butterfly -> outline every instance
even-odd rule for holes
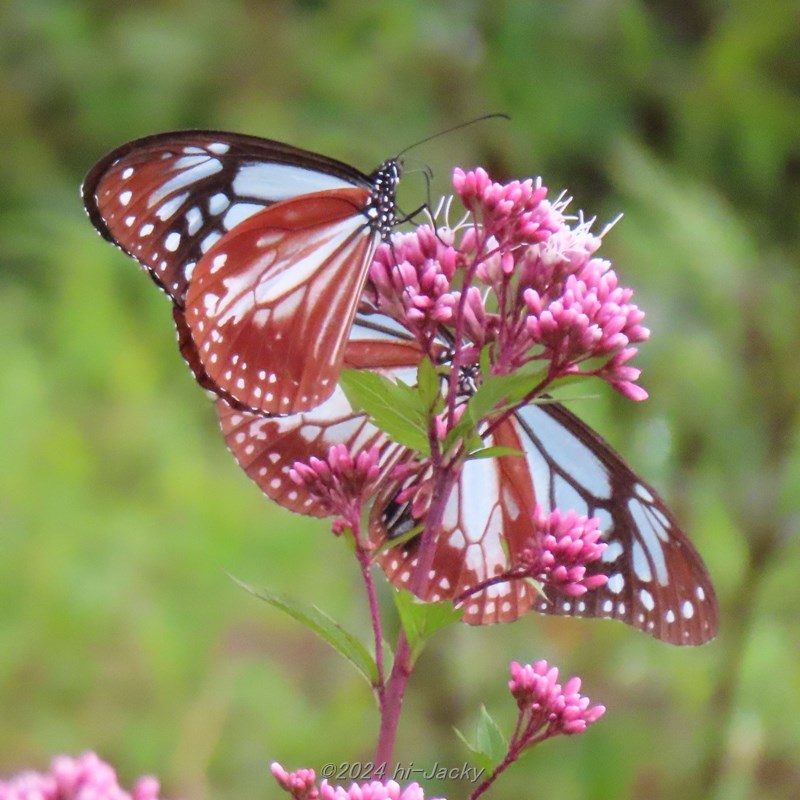
[[[150,136],[129,142],[106,155],[89,172],[81,189],[88,216],[101,235],[138,261],[171,300],[181,348],[200,384],[237,407],[265,414],[292,414],[316,407],[334,392],[348,336],[375,248],[391,232],[396,217],[395,195],[401,169],[398,159],[388,159],[369,176],[339,161],[275,141],[245,135],[211,131],[183,131]]]
[[[464,621],[473,625],[513,621],[531,609],[550,615],[617,619],[671,644],[702,644],[717,635],[718,611],[714,588],[701,558],[656,490],[639,478],[609,444],[562,404],[553,402],[524,406],[498,426],[487,444],[501,445],[526,454],[467,460],[448,501],[431,569],[418,594],[424,601],[445,601],[463,597]],[[414,458],[410,449],[395,443],[350,405],[340,386],[327,401],[311,411],[281,418],[265,418],[216,401],[225,441],[240,465],[268,497],[292,511],[323,517],[327,511],[288,475],[294,461],[325,457],[330,445],[342,443],[352,452],[374,446],[381,448],[381,469],[369,522],[370,539],[379,549],[377,559],[394,586],[410,588],[420,538],[390,544],[415,524],[410,501],[399,498],[409,479],[397,478],[395,467]],[[606,574],[608,582],[576,599],[546,586],[543,595],[527,580],[502,581],[469,595],[470,590],[513,566],[534,533],[532,517],[536,502],[547,511],[558,508],[598,517],[606,547],[601,560],[587,566],[587,574]],[[347,367],[374,370],[388,377],[413,384],[421,355],[414,339],[395,321],[363,305],[353,325],[343,358]],[[424,480],[425,475],[413,474],[410,480]],[[473,378],[462,382],[466,388],[474,384]]]

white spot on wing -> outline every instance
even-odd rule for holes
[[[180,172],[174,177],[160,186],[157,190],[152,193],[148,199],[148,207],[154,207],[171,194],[193,184],[201,181],[221,171],[223,167],[220,161],[204,156],[202,162]]]
[[[230,205],[230,199],[223,193],[218,193],[210,197],[208,202],[209,212],[213,215],[218,215]]]
[[[167,237],[164,243],[166,249],[171,252],[175,252],[178,248],[180,246],[181,236],[178,232],[172,231]]]
[[[223,219],[223,226],[228,230],[230,230],[259,211],[263,210],[264,205],[245,203],[237,203],[228,210]]]
[[[156,215],[160,220],[165,221],[171,218],[185,201],[188,196],[188,192],[184,192],[169,199],[157,210]]]
[[[606,585],[609,591],[613,592],[614,594],[618,594],[625,587],[625,580],[621,573],[615,573],[614,575],[610,576]]]
[[[201,245],[201,251],[204,253],[208,251],[222,236],[221,232],[216,231],[212,231],[202,240]]]
[[[262,199],[271,202],[288,199],[303,194],[325,190],[352,187],[352,183],[328,174],[297,166],[272,163],[260,163],[241,167],[233,181],[233,190],[242,197]]]
[[[203,215],[199,208],[195,206],[187,211],[185,216],[187,224],[187,233],[191,236],[195,235],[200,229],[203,223]]]
[[[617,540],[615,540],[610,542],[601,555],[601,561],[605,563],[610,563],[615,561],[623,552],[623,545]]]
[[[652,573],[643,548],[639,541],[634,541],[632,548],[632,562],[635,575],[641,582],[650,582],[652,579]]]
[[[223,267],[226,262],[228,257],[227,253],[220,253],[213,258],[210,274],[213,274]]]

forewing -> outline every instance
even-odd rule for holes
[[[558,508],[598,517],[606,548],[602,560],[589,565],[587,573],[608,575],[608,583],[577,598],[552,593],[547,599],[537,599],[534,608],[543,614],[614,618],[673,644],[702,644],[717,635],[718,607],[711,579],[698,553],[656,491],[637,476],[607,442],[563,406],[554,403],[528,406],[516,413],[515,421],[526,450],[538,502],[548,510]]]
[[[188,281],[197,262],[212,245],[244,220],[274,203],[307,193],[350,187],[369,188],[368,178],[346,164],[278,142],[245,135],[214,131],[186,131],[155,135],[130,142],[108,154],[88,174],[82,189],[86,210],[98,231],[142,264],[173,301],[182,307]]]
[[[186,319],[206,374],[221,392],[256,412],[269,415],[298,413],[315,407],[332,395],[343,363],[344,350],[379,234],[373,231],[361,210],[369,197],[367,190],[349,189],[301,196],[275,205],[256,214],[214,245],[198,262],[186,297]]]

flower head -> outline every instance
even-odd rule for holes
[[[419,226],[413,234],[396,233],[390,242],[379,247],[370,270],[371,283],[376,295],[375,301],[378,308],[393,316],[410,330],[417,332],[434,330],[438,324],[452,320],[457,297],[451,290],[451,282],[455,273],[459,255],[457,250],[443,241],[449,232],[443,231],[438,234],[428,226]]]
[[[520,710],[520,718],[526,724],[518,726],[519,737],[515,744],[519,751],[546,738],[560,734],[570,735],[581,732],[605,713],[605,707],[601,705],[590,707],[590,699],[580,694],[581,680],[574,676],[562,686],[558,682],[559,670],[555,667],[550,667],[547,661],[541,660],[531,665],[512,662],[510,666],[511,677],[508,686]]]
[[[0,800],[85,800],[89,797],[93,800],[158,800],[160,789],[158,780],[148,775],[139,779],[130,793],[119,786],[115,770],[90,750],[75,758],[62,755],[52,759],[49,772],[41,773],[32,771],[24,772],[6,781],[0,781]]]
[[[538,180],[513,181],[504,185],[493,182],[485,170],[479,168],[466,172],[457,167],[453,172],[452,183],[463,204],[478,220],[487,236],[494,236],[501,246],[511,244],[515,246],[533,243],[545,239],[558,227],[560,215],[546,199],[548,189]]]
[[[273,762],[271,766],[271,772],[280,786],[296,800],[317,800],[320,794],[316,784],[316,774],[314,770],[309,768],[302,768],[289,773],[277,762]]]
[[[592,258],[578,274],[568,276],[559,291],[542,294],[531,288],[525,289],[523,296],[529,312],[526,322],[526,327],[533,343],[542,347],[548,358],[561,366],[574,365],[586,359],[611,356],[627,348],[630,343],[648,339],[649,331],[640,325],[644,315],[638,307],[629,303],[633,291],[618,286],[618,279],[608,262]]]
[[[344,444],[337,444],[330,447],[327,458],[323,460],[313,456],[306,462],[295,462],[289,473],[291,479],[299,485],[304,486],[311,495],[320,501],[330,514],[341,516],[346,524],[351,525],[360,515],[360,509],[368,494],[373,483],[380,473],[380,450],[373,446],[369,451],[360,451],[354,459]]]
[[[534,524],[536,531],[535,543],[523,552],[523,561],[530,576],[571,596],[576,597],[607,583],[607,576],[600,574],[586,576],[587,566],[600,559],[607,545],[600,540],[599,520],[595,517],[579,516],[574,510],[563,513],[557,509],[548,514],[537,504],[534,513]]]
[[[317,787],[314,769],[301,769],[290,773],[275,761],[270,769],[281,787],[297,800],[425,800],[424,790],[417,783],[413,783],[403,788],[393,779],[384,783],[379,781],[368,781],[360,784],[354,783],[348,788],[332,785],[326,779]],[[433,800],[445,800],[443,797]]]

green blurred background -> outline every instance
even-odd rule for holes
[[[116,145],[143,134],[184,127],[232,129],[283,140],[349,161],[365,170],[425,135],[489,111],[507,111],[513,121],[484,123],[413,150],[411,164],[433,166],[435,194],[445,191],[451,166],[483,164],[499,178],[541,175],[556,194],[564,186],[600,224],[625,213],[602,247],[647,312],[653,336],[639,358],[652,401],[638,406],[607,393],[576,408],[669,497],[714,574],[722,605],[722,634],[700,649],[674,649],[615,623],[527,618],[503,629],[449,629],[424,656],[412,682],[395,756],[403,763],[459,765],[466,758],[450,727],[471,730],[482,702],[509,725],[515,712],[505,690],[508,660],[546,658],[583,679],[587,694],[610,707],[607,717],[584,736],[547,743],[508,773],[494,797],[791,799],[800,796],[800,553],[798,495],[800,136],[800,4],[788,0],[676,2],[497,0],[377,2],[166,0],[124,4],[84,0],[6,0],[0,11],[0,425],[0,774],[46,765],[52,754],[93,748],[117,766],[125,782],[146,771],[161,776],[168,796],[195,800],[275,796],[267,766],[275,758],[288,767],[370,758],[378,719],[363,681],[312,636],[240,590],[224,573],[316,602],[367,637],[368,627],[355,565],[322,524],[285,514],[260,496],[226,452],[211,405],[193,383],[176,350],[167,303],[131,261],[101,241],[83,215],[77,187],[91,163]],[[412,209],[426,196],[422,176],[408,174],[400,202]],[[439,786],[452,799],[468,795],[467,785]]]

